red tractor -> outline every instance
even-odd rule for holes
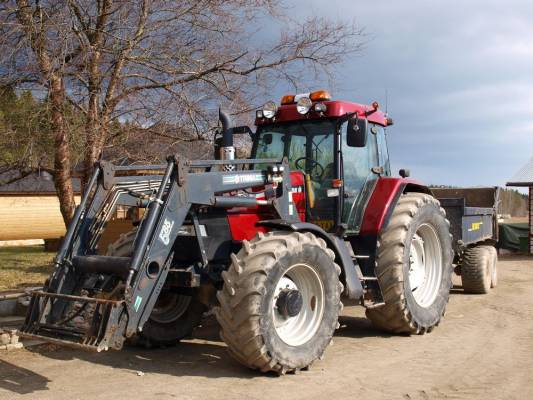
[[[209,307],[215,307],[222,337],[234,358],[249,368],[280,373],[304,369],[322,356],[336,329],[344,297],[365,307],[368,318],[379,328],[393,333],[424,334],[437,326],[443,316],[451,285],[453,250],[446,214],[427,187],[401,173],[402,177],[391,177],[385,131],[392,122],[374,102],[371,106],[332,100],[325,90],[309,94],[283,97],[279,107],[272,101],[256,112],[256,132],[247,127],[232,127],[227,115],[221,112],[222,130],[215,143],[217,159],[188,161],[169,156],[166,165],[118,166],[100,161],[55,260],[55,269],[42,291],[34,292],[22,333],[53,342],[95,350],[120,349],[127,338],[136,338],[158,344],[172,344],[189,335]],[[99,248],[99,241],[115,209],[120,206],[145,210],[135,227],[107,249]],[[249,133],[253,141],[251,159],[234,160],[233,134]]]

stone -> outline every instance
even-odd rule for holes
[[[7,333],[4,333],[0,334],[0,345],[6,345],[10,343],[11,338],[9,334]]]
[[[19,342],[20,343],[12,344],[8,344],[5,346],[8,351],[12,350],[21,349],[23,348],[23,344]]]

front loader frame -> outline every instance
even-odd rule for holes
[[[98,163],[81,202],[68,229],[61,247],[54,261],[54,270],[43,291],[33,293],[28,314],[21,330],[22,335],[58,343],[100,351],[110,348],[120,349],[125,339],[140,331],[150,315],[172,266],[173,245],[186,218],[191,218],[195,229],[202,260],[197,268],[204,268],[207,263],[195,211],[204,206],[221,208],[267,206],[283,221],[299,221],[292,202],[288,160],[214,160],[184,161],[173,156],[168,158],[166,165],[144,166],[115,166],[107,162]],[[147,210],[140,224],[131,257],[97,256],[98,241],[118,201],[135,207],[144,202]],[[112,295],[100,293],[78,293],[77,285],[81,277],[88,273],[111,273],[121,278],[119,292]],[[262,200],[257,197],[235,192],[271,184],[275,196]],[[267,166],[263,170],[215,171],[220,167],[230,165],[234,167],[259,164]],[[82,314],[89,315],[82,327],[72,322]],[[191,281],[200,271],[183,271],[190,274]],[[231,196],[224,195],[233,191]]]

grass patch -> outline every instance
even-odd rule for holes
[[[24,247],[4,247],[0,248],[0,290],[23,288],[29,286],[41,286],[52,271],[52,263],[55,252],[44,252],[44,246],[26,246]]]

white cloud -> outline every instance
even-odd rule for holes
[[[414,175],[428,182],[468,185],[502,185],[533,153],[533,31],[530,24],[533,19],[533,2],[526,0],[509,0],[431,1],[427,0],[355,2],[351,0],[327,2],[316,0],[299,0],[289,2],[293,17],[315,14],[338,18],[353,18],[365,28],[371,38],[362,57],[349,58],[339,69],[339,83],[334,95],[343,99],[369,103],[375,99],[385,104],[385,90],[389,95],[389,110],[396,123],[390,130],[389,139],[394,167],[411,167]]]

